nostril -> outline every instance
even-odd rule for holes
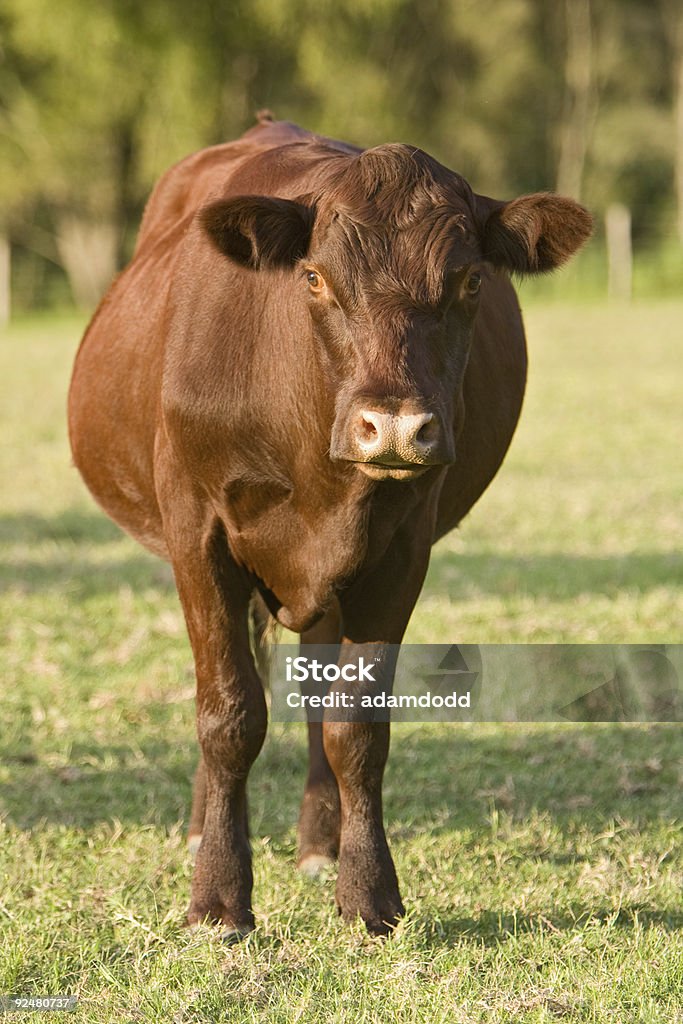
[[[364,416],[361,415],[359,427],[359,439],[367,443],[373,442],[378,437],[378,432],[376,424]]]
[[[438,431],[438,425],[434,417],[430,414],[429,419],[420,427],[415,436],[416,442],[420,445],[430,445],[437,439]]]
[[[381,446],[383,442],[383,432],[382,415],[371,410],[360,410],[356,419],[354,431],[356,442],[365,453],[376,452]]]

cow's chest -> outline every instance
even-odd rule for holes
[[[303,630],[323,612],[336,592],[356,578],[384,554],[405,514],[415,505],[416,497],[412,490],[401,486],[388,489],[371,485],[355,476],[344,487],[316,486],[312,480],[307,487],[288,487],[281,483],[233,481],[226,489],[227,499],[224,508],[224,518],[231,550],[235,558],[258,577],[273,612],[282,624],[297,631]]]

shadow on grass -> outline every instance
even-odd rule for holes
[[[439,596],[458,602],[484,594],[505,596],[510,594],[559,600],[568,600],[590,592],[613,596],[624,590],[644,592],[658,586],[679,585],[683,575],[683,553],[674,550],[611,556],[587,556],[555,552],[524,557],[483,551],[454,553],[437,547],[433,553],[424,594]],[[47,560],[42,550],[33,558],[12,559],[0,568],[0,590],[16,587],[27,590],[63,587],[68,580],[76,590],[88,593],[116,590],[122,585],[173,587],[170,569],[138,546],[139,555],[106,560],[88,558],[88,549],[98,554],[109,545],[119,543],[126,535],[102,513],[70,507],[57,514],[43,517],[31,512],[0,515],[0,545],[53,543],[57,549]]]
[[[491,552],[469,552],[455,553],[436,549],[432,556],[424,594],[446,596],[454,601],[463,601],[482,594],[506,596],[511,594],[556,599],[571,599],[587,593],[597,593],[615,596],[620,590],[647,591],[658,586],[679,585],[683,576],[683,554],[676,550],[609,556],[585,556],[557,552],[526,556],[502,555]]]
[[[68,591],[72,599],[118,591],[123,586],[159,589],[163,591],[174,591],[171,567],[136,545],[137,554],[102,559],[102,551],[125,540],[133,544],[122,530],[102,514],[71,508],[58,514],[44,517],[30,512],[0,516],[0,545],[53,545],[46,556],[44,547],[36,551],[35,557],[9,557],[0,564],[0,592],[17,589],[24,593],[56,589]]]
[[[494,947],[505,941],[526,934],[565,932],[586,928],[589,924],[606,925],[622,931],[657,926],[667,931],[677,931],[683,928],[683,911],[671,910],[654,910],[646,905],[632,904],[616,912],[587,906],[578,903],[562,913],[535,914],[505,913],[494,910],[484,910],[476,917],[448,917],[435,921],[419,919],[419,925],[426,948],[455,944],[465,939],[473,939],[485,946]]]
[[[40,543],[46,541],[64,541],[73,543],[106,544],[120,541],[124,535],[123,531],[102,513],[75,508],[68,508],[59,513],[43,516],[31,512],[0,515],[0,543]]]
[[[421,737],[419,727],[395,731],[385,784],[386,818],[394,843],[422,834],[437,836],[466,829],[472,837],[491,832],[492,815],[502,815],[511,825],[540,815],[571,833],[582,826],[599,832],[620,822],[668,821],[683,816],[683,797],[677,777],[682,744],[680,726],[668,724],[634,726],[581,724],[555,728],[540,725],[501,727],[500,734],[480,734],[477,728],[445,724]],[[66,765],[41,751],[40,740],[24,746],[0,747],[0,762],[7,770],[8,780],[0,783],[0,811],[20,828],[44,821],[86,828],[115,819],[124,823],[169,826],[187,814],[198,749],[192,733],[192,702],[187,701],[187,723],[179,734],[177,704],[154,707],[154,737],[132,736],[131,745],[99,743],[82,732],[73,738]],[[290,843],[306,772],[305,726],[293,724],[274,727],[250,775],[250,799],[255,834],[269,835],[275,843]],[[520,831],[519,850],[539,859],[547,855],[544,846]],[[559,861],[575,858],[569,849],[552,854]]]

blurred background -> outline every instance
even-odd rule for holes
[[[679,294],[683,277],[683,10],[679,0],[301,0],[205,0],[189,5],[183,0],[60,0],[0,0],[0,318],[37,309],[91,308],[130,253],[144,203],[155,180],[172,163],[197,148],[236,137],[252,123],[255,110],[270,106],[278,117],[366,146],[397,140],[416,144],[466,176],[477,191],[503,198],[538,189],[555,189],[583,201],[597,215],[597,238],[560,281],[563,297],[656,297]],[[557,278],[525,286],[545,298],[558,290]]]

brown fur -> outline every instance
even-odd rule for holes
[[[475,195],[465,181],[423,152],[400,144],[361,151],[276,121],[266,111],[243,139],[194,154],[164,175],[147,205],[134,258],[98,308],[77,355],[69,401],[70,435],[75,462],[102,507],[140,542],[172,563],[196,662],[198,734],[202,750],[190,831],[201,834],[188,918],[216,920],[239,934],[253,925],[246,803],[246,778],[266,732],[266,708],[249,643],[248,610],[254,593],[307,644],[338,643],[340,661],[353,657],[354,643],[399,644],[423,582],[433,540],[460,522],[495,474],[510,441],[521,408],[526,368],[524,334],[515,294],[504,271],[540,273],[566,260],[590,233],[590,216],[571,200],[540,194],[503,203]],[[346,918],[360,914],[374,933],[391,928],[403,909],[382,823],[381,782],[389,744],[389,726],[327,722],[309,729],[311,765],[299,827],[300,860],[340,857],[336,902]],[[358,418],[367,407],[392,417],[431,417],[429,450],[422,465],[404,470],[358,456]]]

